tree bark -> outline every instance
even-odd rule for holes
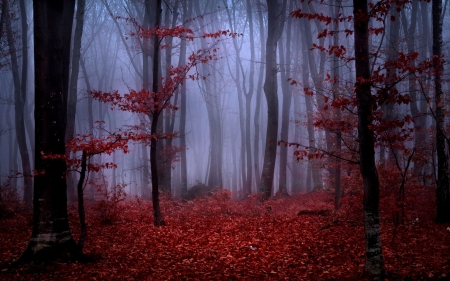
[[[158,105],[159,99],[155,97],[155,107],[153,110],[151,125],[151,131],[152,139],[151,137],[150,158],[151,169],[152,191],[152,195],[154,222],[154,226],[161,226],[166,225],[160,209],[159,190],[159,185],[157,161],[157,130],[159,117],[162,110],[162,106]],[[153,72],[153,81],[152,90],[155,94],[160,91],[159,86],[159,69],[160,47],[160,41],[159,37],[155,32],[154,39]],[[156,19],[155,26],[159,27],[161,20],[161,4],[162,0],[156,0]]]
[[[18,262],[34,262],[39,263],[46,260],[53,260],[60,257],[71,259],[80,255],[70,231],[67,213],[67,189],[65,177],[66,171],[66,164],[64,160],[44,158],[43,155],[65,155],[65,137],[67,117],[67,100],[71,34],[74,11],[75,1],[61,1],[37,0],[33,2],[34,26],[35,78],[36,169],[39,173],[35,178],[33,222],[33,228],[32,235],[27,248]]]
[[[363,208],[364,212],[365,248],[365,270],[371,280],[379,280],[383,279],[385,273],[384,262],[382,252],[381,234],[379,218],[379,180],[375,162],[374,137],[374,133],[370,128],[372,121],[372,110],[375,105],[371,95],[371,87],[369,83],[370,73],[368,39],[369,35],[368,30],[369,17],[367,4],[367,0],[354,0],[354,36],[356,79],[355,88],[358,111],[358,137],[360,160],[360,169],[364,186]]]
[[[282,33],[284,25],[284,16],[280,16],[280,11],[284,13],[286,4],[286,0],[283,1],[283,4],[281,10],[277,0],[267,0],[268,16],[268,32],[266,44],[266,76],[264,86],[264,90],[266,98],[268,110],[268,118],[264,159],[259,190],[261,194],[261,199],[266,200],[271,196],[273,189],[274,172],[276,159],[278,127],[279,109],[277,91],[277,71],[278,73],[276,57],[277,43]]]
[[[442,81],[444,72],[442,54],[442,20],[441,16],[442,12],[442,1],[438,0],[433,0],[432,5],[433,44],[433,64],[435,75],[434,85],[435,89],[436,123],[436,144],[438,167],[438,174],[436,194],[436,221],[440,223],[445,223],[450,222],[450,206],[449,187],[448,160],[446,151],[445,122],[445,98],[442,87]]]

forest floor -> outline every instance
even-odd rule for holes
[[[333,194],[329,191],[317,191],[311,193],[283,198],[274,198],[262,204],[254,196],[245,201],[231,201],[227,192],[219,192],[213,196],[186,202],[162,197],[162,210],[167,226],[154,228],[150,201],[137,200],[121,202],[115,211],[97,203],[87,202],[88,238],[83,252],[96,258],[96,262],[67,264],[61,261],[36,267],[10,268],[11,262],[19,257],[26,247],[31,234],[31,213],[21,212],[0,220],[0,280],[364,280],[364,232],[362,220],[362,194],[345,195],[341,210],[333,211]],[[384,194],[381,202],[382,242],[386,269],[390,280],[443,280],[450,277],[450,228],[450,224],[437,224],[433,222],[435,192],[433,188],[414,188],[408,190],[405,224],[394,224],[395,203],[393,192]],[[69,211],[72,233],[76,239],[79,234],[78,216],[75,207]],[[109,223],[102,222],[102,213],[106,210],[112,211]]]

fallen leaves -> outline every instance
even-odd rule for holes
[[[168,226],[162,227],[153,227],[151,202],[124,201],[122,218],[110,225],[102,224],[92,205],[88,207],[87,214],[89,223],[89,235],[85,245],[85,253],[92,255],[102,255],[97,263],[53,264],[39,270],[25,270],[13,272],[5,266],[13,259],[17,259],[25,248],[30,235],[29,214],[19,214],[15,219],[1,220],[0,235],[0,268],[9,270],[0,271],[0,279],[25,280],[221,280],[260,280],[363,280],[364,256],[364,237],[362,223],[356,224],[341,218],[335,226],[319,230],[324,226],[358,206],[347,206],[346,211],[332,212],[331,192],[320,191],[288,198],[273,199],[261,204],[254,196],[245,201],[235,202],[227,199],[227,194],[218,194],[184,203],[162,197],[161,207]],[[390,246],[394,225],[388,221],[390,216],[382,214],[383,248],[387,270],[394,277],[389,280],[399,280],[405,277],[434,279],[446,277],[450,270],[450,236],[445,226],[434,224],[430,216],[415,211],[414,216],[421,217],[418,223],[405,225],[398,230],[394,243]],[[426,200],[415,204],[422,204],[421,212],[428,212],[432,191],[421,191],[416,200]],[[79,235],[76,212],[70,210],[74,238]],[[355,214],[351,221],[362,217]]]

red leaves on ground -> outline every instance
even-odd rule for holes
[[[1,220],[0,233],[0,261],[1,265],[0,279],[17,280],[227,280],[237,279],[274,280],[361,280],[364,261],[364,243],[360,192],[345,194],[341,211],[332,211],[332,192],[322,191],[286,198],[271,199],[261,204],[255,195],[242,202],[232,202],[228,191],[219,191],[215,196],[196,199],[185,203],[163,197],[161,206],[168,226],[155,228],[152,222],[151,203],[143,200],[122,202],[124,208],[116,222],[106,225],[101,223],[99,214],[89,204],[87,214],[89,235],[84,248],[87,254],[102,255],[97,263],[53,264],[34,269],[20,269],[13,272],[4,264],[18,258],[25,248],[30,235],[30,214],[19,213],[15,218]],[[391,196],[383,197],[381,218],[383,235],[383,248],[387,270],[391,274],[389,280],[402,280],[406,277],[413,279],[434,279],[446,277],[450,271],[450,234],[447,230],[448,225],[433,224],[434,189],[418,189],[408,190],[407,224],[399,226],[394,239],[390,204]],[[74,237],[78,236],[79,231],[76,212],[70,209],[69,213]]]

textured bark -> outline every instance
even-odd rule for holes
[[[26,36],[27,36],[26,21],[26,15],[21,17],[26,23],[22,22],[22,30],[23,34],[22,39],[25,39],[25,46],[23,46],[22,71],[22,85],[20,81],[18,61],[11,23],[10,10],[8,1],[2,1],[2,10],[5,11],[5,23],[8,46],[11,60],[12,73],[13,77],[14,91],[15,129],[22,165],[22,173],[24,177],[24,196],[23,198],[26,203],[30,204],[32,200],[32,189],[31,168],[30,157],[26,142],[25,124],[24,117],[25,119],[24,109],[26,102],[26,75],[28,62]]]
[[[35,73],[36,166],[36,170],[41,173],[35,177],[33,223],[32,235],[27,248],[18,262],[34,262],[38,263],[62,257],[69,259],[79,256],[79,252],[70,232],[67,214],[66,173],[66,162],[59,159],[43,159],[42,154],[56,154],[65,155],[65,137],[67,117],[67,100],[71,34],[74,11],[75,1],[42,1],[33,1],[34,27]]]
[[[372,121],[372,111],[374,106],[374,102],[371,95],[371,86],[367,81],[370,77],[368,33],[368,25],[369,19],[367,1],[354,0],[354,36],[356,79],[355,88],[358,111],[358,136],[360,160],[360,169],[364,186],[363,208],[364,212],[365,250],[365,270],[371,280],[379,280],[383,279],[385,272],[382,251],[380,223],[379,222],[379,180],[375,162],[374,137],[374,133],[370,128]]]
[[[284,0],[281,9],[277,0],[267,0],[268,16],[268,32],[266,44],[266,76],[264,86],[264,90],[266,98],[268,110],[268,118],[264,159],[259,190],[261,193],[261,199],[266,200],[271,196],[273,189],[274,170],[276,160],[278,127],[279,109],[277,91],[277,62],[276,57],[277,43],[282,33],[284,25],[284,13],[286,4],[286,0]]]
[[[438,174],[436,194],[436,221],[440,223],[445,223],[450,222],[450,206],[449,187],[448,160],[446,151],[445,136],[445,98],[442,87],[443,71],[442,48],[442,20],[441,16],[442,12],[442,1],[438,0],[432,0],[432,14],[433,36],[433,64],[435,75],[434,80],[436,112],[436,146],[438,166]]]

